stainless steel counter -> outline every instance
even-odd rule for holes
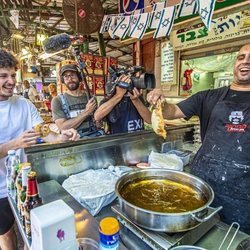
[[[45,182],[39,184],[39,192],[44,204],[60,199],[61,199],[65,202],[73,209],[75,213],[75,217],[76,227],[77,238],[86,237],[91,238],[99,242],[98,221],[79,203],[63,188],[61,186],[58,182],[53,180]],[[26,235],[22,226],[18,213],[15,201],[10,195],[8,198],[14,215],[19,229],[23,239],[26,245],[30,248],[31,244],[31,241],[27,239]],[[122,243],[121,243],[119,247],[120,250],[126,249]]]
[[[185,233],[172,234],[160,233],[142,229],[142,231],[145,231],[145,234],[135,233],[130,229],[126,226],[123,225],[127,223],[119,224],[121,225],[120,234],[121,240],[128,249],[135,250],[150,250],[154,249],[159,250],[164,250],[171,249],[171,247],[178,245],[180,242],[180,245],[192,245],[196,246],[201,247],[208,250],[219,250],[219,247],[230,227],[230,226],[220,221],[218,217],[215,217],[209,224],[205,225],[201,225],[201,228],[198,227]],[[235,232],[234,227],[230,232],[223,246],[220,250],[235,250],[241,241],[249,237],[250,236],[245,233],[239,230],[236,236],[232,242],[231,246],[227,248]],[[118,204],[118,201],[114,201],[111,205],[107,206],[95,217],[99,220],[104,217],[109,216],[116,216],[116,214],[112,211],[111,207],[116,208]],[[160,244],[152,244],[149,239],[149,237],[153,237],[160,242]],[[205,231],[207,232],[203,235],[202,232],[207,225],[211,229]],[[202,235],[197,242],[195,239],[198,237],[197,234]],[[178,237],[180,239],[179,243],[175,244]],[[188,242],[196,242],[193,244],[188,244]],[[167,238],[168,244],[164,243]],[[153,245],[149,247],[148,243]],[[167,245],[171,245],[168,247],[163,247]]]
[[[39,184],[39,191],[41,196],[43,200],[43,204],[45,204],[55,200],[60,199],[64,200],[75,212],[76,229],[77,233],[77,237],[88,237],[93,239],[99,242],[98,227],[98,221],[107,216],[112,216],[116,217],[116,214],[112,211],[111,207],[117,205],[117,200],[110,205],[103,208],[99,214],[95,218],[84,208],[65,190],[61,186],[58,182],[52,180]],[[196,241],[195,246],[199,246],[209,250],[218,250],[220,245],[228,230],[229,226],[219,221],[197,242]],[[120,236],[121,236],[120,246],[119,248],[120,250],[125,249],[137,250],[166,249],[164,248],[153,248],[148,246],[145,242],[145,238],[138,237],[126,227],[121,224]],[[29,248],[31,243],[27,238],[23,229],[17,210],[15,202],[10,195],[9,197],[9,201],[18,225],[20,231],[24,241]],[[235,250],[238,245],[241,241],[250,236],[240,231],[239,231],[236,236],[231,246],[228,250]],[[233,235],[234,231],[232,229],[225,244],[227,246]],[[164,238],[164,233],[161,234],[156,237]],[[220,249],[223,250],[227,249],[226,247]],[[153,232],[147,232],[149,234]]]
[[[148,156],[151,151],[160,152],[162,144],[164,140],[151,131],[140,131],[136,132],[115,135],[103,136],[95,138],[82,139],[78,141],[55,144],[41,144],[37,146],[26,148],[25,150],[28,160],[32,165],[32,169],[37,172],[38,182],[44,182],[52,179],[58,181],[60,184],[72,174],[75,174],[90,169],[99,169],[107,167],[111,165],[118,166],[128,166],[135,165],[140,162],[144,162],[148,160]],[[193,128],[191,127],[179,127],[174,129],[169,128],[168,132],[167,141],[171,143],[177,140],[185,141],[190,134],[192,134]]]

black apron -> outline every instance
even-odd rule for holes
[[[224,100],[228,90],[227,88],[212,111],[205,137],[203,143],[192,164],[191,173],[201,178],[211,185],[215,193],[215,198],[212,206],[224,206],[220,213],[222,221],[230,224],[235,221],[239,223],[243,232],[250,233],[250,100],[246,103],[237,103]]]

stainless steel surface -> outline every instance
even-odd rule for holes
[[[32,167],[37,173],[39,182],[45,181],[53,179],[61,183],[70,175],[81,172],[88,169],[97,169],[106,167],[110,165],[134,165],[139,162],[146,162],[149,154],[152,150],[160,152],[162,141],[164,140],[151,131],[142,131],[116,135],[112,135],[88,139],[83,139],[75,142],[71,142],[56,144],[43,144],[25,149],[28,159],[28,161],[32,163]],[[192,134],[192,127],[181,127],[173,129],[169,128],[167,140],[171,141],[178,140],[185,140],[185,136],[189,133]],[[62,166],[61,162],[68,158],[68,167]]]
[[[203,222],[209,219],[212,216],[207,215],[208,207],[212,202],[214,198],[214,193],[211,187],[201,179],[190,174],[172,170],[166,169],[142,169],[144,170],[139,170],[128,173],[119,178],[116,184],[115,190],[118,197],[121,209],[130,219],[138,225],[142,227],[150,230],[166,232],[181,232],[192,229],[199,225],[201,221]],[[205,196],[207,201],[205,205],[195,210],[179,213],[164,213],[156,212],[144,209],[136,206],[130,203],[123,198],[120,193],[121,189],[128,183],[134,180],[139,179],[145,179],[148,177],[163,178],[185,184],[193,187],[200,192]],[[219,207],[213,215],[221,209]]]
[[[210,230],[209,230],[207,234],[198,241],[195,245],[201,247],[202,247],[208,250],[218,250],[221,243],[228,231],[230,226],[220,221]],[[237,247],[240,242],[248,237],[249,237],[246,233],[239,231],[238,232],[231,245],[228,249],[228,250],[236,250]],[[226,240],[226,244],[225,246],[228,246],[230,240],[232,239],[234,233],[233,229],[229,234],[228,240]],[[223,250],[227,250],[227,247],[226,248],[222,248]]]
[[[236,250],[250,250],[250,237],[249,237],[245,239],[240,242],[237,246]]]
[[[47,181],[39,184],[39,192],[44,204],[54,201],[58,199],[62,199],[65,202],[73,209],[75,213],[75,217],[76,227],[77,238],[84,237],[91,238],[99,242],[98,225],[98,223],[92,215],[65,190],[59,183],[54,180],[50,180],[52,181]]]
[[[19,229],[20,233],[25,244],[29,249],[31,245],[31,241],[26,237],[26,234],[23,228],[22,223],[19,217],[19,215],[16,204],[15,200],[13,198],[15,194],[15,192],[11,192],[8,196],[9,203],[15,218],[15,220]]]
[[[184,245],[190,245],[193,241],[192,245],[198,246],[208,250],[218,250],[219,246],[229,229],[229,225],[226,224],[220,221],[218,215],[216,215],[205,223],[198,227],[192,230],[185,232],[185,237],[182,237],[179,244]],[[133,250],[151,250],[151,247],[145,243],[145,239],[141,236],[137,237],[135,233],[134,233],[125,226],[120,223],[120,236],[122,241],[127,248]],[[242,248],[243,244],[249,247],[250,245],[250,236],[243,232],[239,231],[236,236],[229,250],[250,250],[246,248]],[[117,216],[117,213],[113,213],[115,212],[110,209],[114,209],[114,207],[118,206],[118,200],[115,200],[113,203],[103,208],[100,212],[95,218],[99,221],[103,218],[109,216]],[[179,236],[184,233],[177,233],[175,234],[169,234]],[[233,231],[229,235],[231,238],[233,235]],[[165,235],[169,235],[165,233],[159,233]],[[157,234],[159,232],[154,232]],[[169,237],[166,239],[169,240]]]
[[[202,218],[199,217],[199,213],[197,217],[197,213],[191,213],[192,218],[197,221],[201,223],[203,223],[210,219],[212,217],[220,211],[223,207],[221,206],[217,208],[215,208],[215,209],[211,214],[207,215]]]
[[[177,246],[170,249],[172,250],[207,250],[205,249],[200,247],[189,245],[180,245],[182,246]]]
[[[238,232],[240,227],[239,223],[235,222],[233,222],[228,230],[228,232],[226,234],[219,247],[219,250],[222,250],[225,246],[228,250],[229,248],[230,247]],[[231,231],[234,227],[235,225],[235,229],[236,228],[234,233],[228,244],[229,245],[225,245],[225,243]]]
[[[219,221],[219,217],[213,217],[208,221],[199,225],[195,229],[180,233],[176,233],[172,234],[161,232],[157,232],[150,230],[144,229],[138,226],[130,220],[124,212],[122,212],[120,207],[116,205],[112,207],[112,209],[118,217],[119,222],[135,234],[139,238],[145,242],[151,249],[162,250],[170,249],[172,247],[180,244],[184,245],[185,244],[193,244],[196,242],[205,234]],[[213,210],[211,207],[209,210]]]
[[[82,237],[86,237],[91,238],[99,242],[98,223],[92,215],[90,215],[88,211],[84,208],[68,193],[62,188],[58,182],[52,180],[39,184],[39,192],[44,204],[60,199],[64,200],[75,212],[75,220],[76,224],[77,238]],[[14,215],[19,229],[23,239],[26,245],[30,248],[31,241],[27,239],[26,235],[21,223],[18,213],[15,201],[11,196],[8,196],[9,201]]]

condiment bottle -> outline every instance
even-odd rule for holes
[[[113,217],[106,217],[100,221],[99,227],[100,243],[100,248],[101,250],[105,250],[109,249],[110,250],[114,250],[118,249],[119,245],[119,224],[117,219]]]
[[[20,207],[21,215],[21,219],[23,223],[23,227],[25,228],[25,221],[24,208],[24,204],[26,199],[27,185],[27,176],[28,174],[31,170],[31,163],[27,162],[26,163],[22,163],[22,170],[21,168],[22,174],[22,185],[21,190],[19,195]]]
[[[42,204],[42,200],[39,195],[38,190],[38,186],[36,176],[36,172],[34,171],[30,171],[27,176],[28,180],[27,181],[27,189],[26,198],[24,206],[25,222],[25,230],[26,234],[29,239],[31,238],[31,233],[30,216],[30,210]]]

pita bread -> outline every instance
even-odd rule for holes
[[[151,120],[152,126],[153,129],[156,134],[166,139],[167,134],[165,128],[165,124],[162,112],[162,103],[159,99],[153,111],[152,112]]]
[[[50,124],[39,124],[35,126],[35,130],[36,132],[40,132],[42,137],[46,137],[51,131],[50,128]]]

